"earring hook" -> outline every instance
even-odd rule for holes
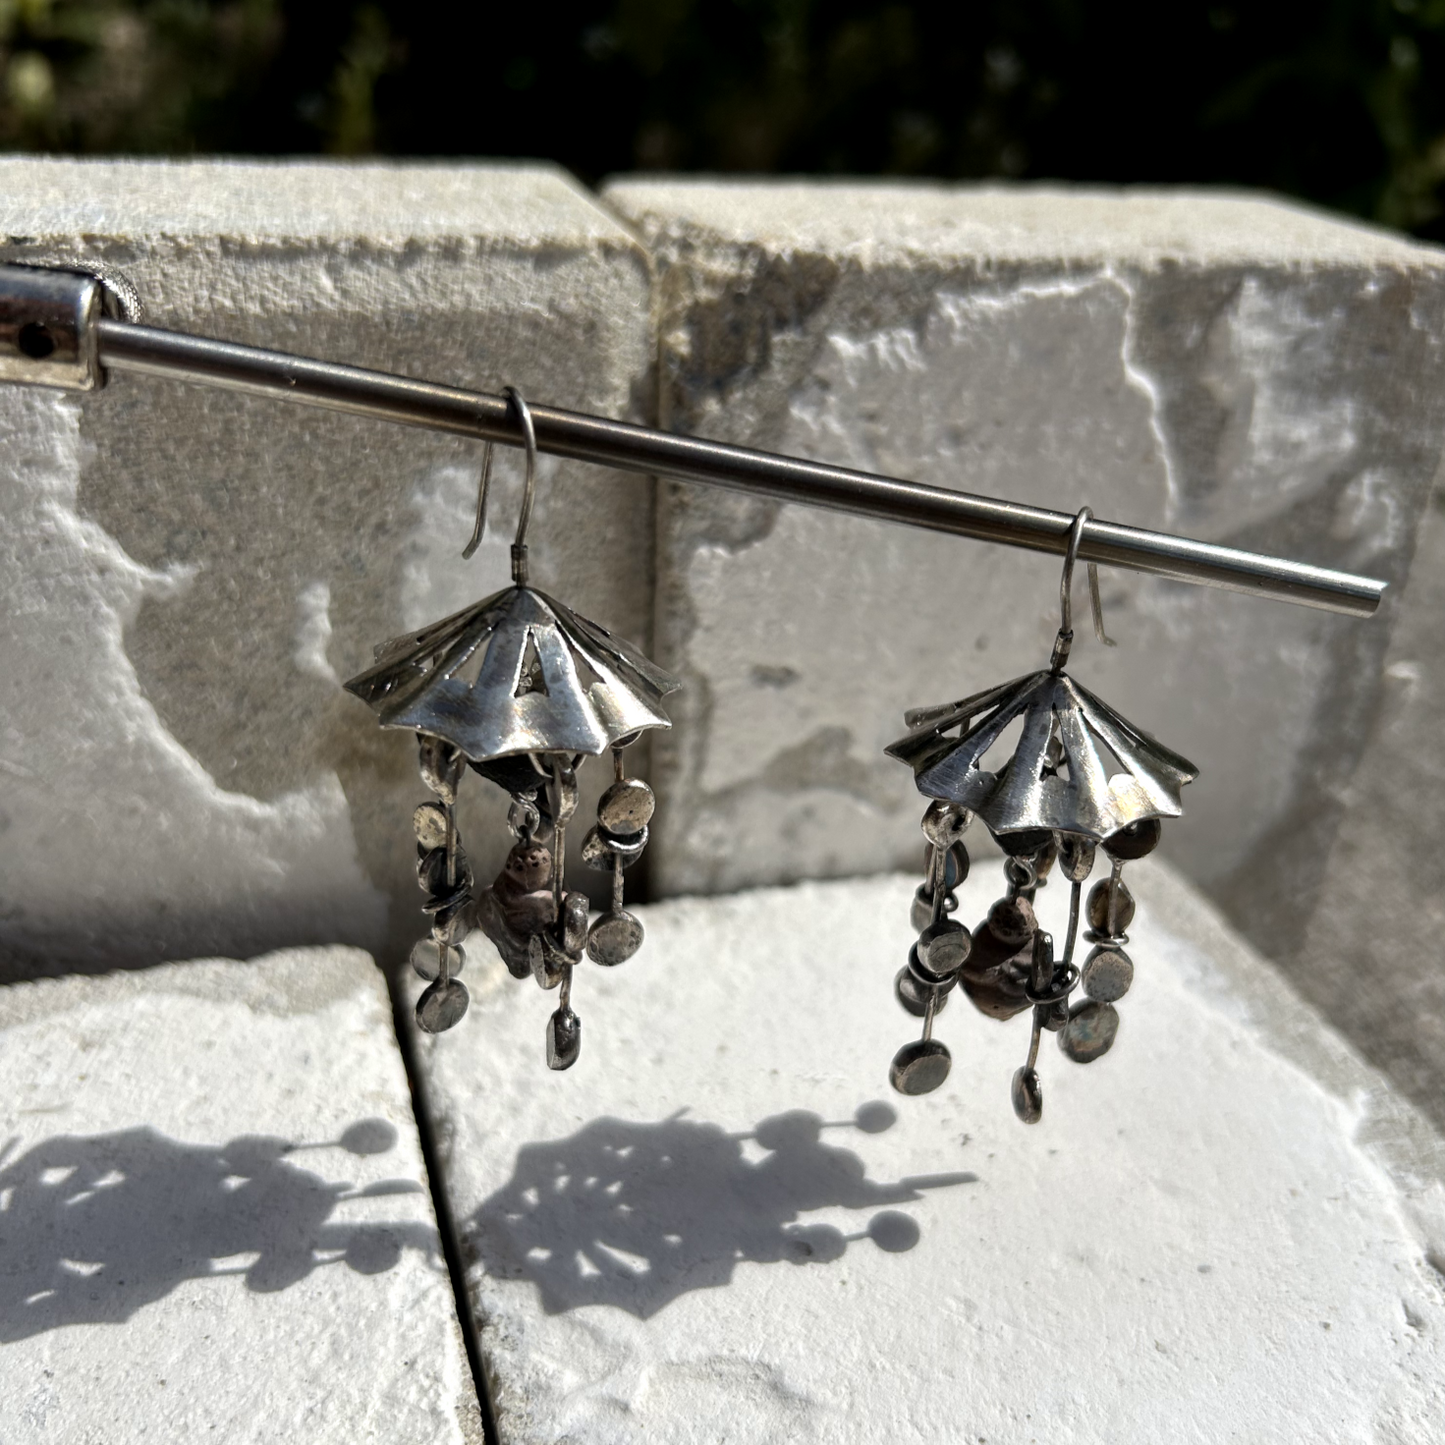
[[[1054,673],[1062,672],[1070,653],[1073,640],[1071,595],[1073,571],[1087,522],[1093,519],[1092,509],[1085,505],[1077,514],[1070,531],[1060,582],[1060,624],[1049,668]],[[1094,562],[1086,562],[1093,625],[1096,637],[1104,645],[1112,647],[1117,644],[1105,633],[1097,567]]]
[[[530,411],[518,388],[508,386],[503,390],[512,409],[516,412],[522,433],[526,459],[524,488],[516,535],[511,550],[513,579],[517,586],[525,586],[528,578],[526,535],[534,502],[537,447],[534,425]],[[476,551],[483,537],[494,450],[494,443],[490,440],[486,443],[479,485],[475,522],[471,537],[462,554],[464,559],[470,559]]]

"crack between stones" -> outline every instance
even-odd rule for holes
[[[400,968],[383,970],[393,1014],[393,1030],[407,1078],[430,1193],[479,1414],[485,1445],[501,1445],[475,1317],[471,1309],[461,1242],[446,1190],[444,1166],[416,1052],[416,1042],[408,1028],[411,1006],[406,997]]]

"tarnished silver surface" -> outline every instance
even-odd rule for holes
[[[501,871],[488,892],[496,899],[502,920],[519,935],[525,936],[538,933],[556,922],[558,912],[556,899],[551,885],[553,862],[552,850],[535,840],[517,842],[509,853]]]
[[[413,814],[413,828],[419,844],[424,848],[429,849],[444,847],[447,839],[447,818],[444,810],[438,803],[426,802],[418,805]]]
[[[936,973],[920,958],[919,948],[916,943],[909,949],[907,971],[918,986],[919,996],[926,1000],[930,997],[935,997],[941,1001],[957,985],[959,974],[957,969],[950,972]]]
[[[1065,876],[1076,883],[1091,872],[1096,844],[1128,829],[1123,856],[1142,856],[1157,840],[1157,819],[1181,815],[1180,790],[1198,775],[1194,765],[1139,730],[1064,672],[1073,641],[1071,587],[1074,567],[1091,514],[1086,506],[1076,516],[1070,530],[1060,582],[1060,621],[1049,668],[953,702],[911,710],[904,715],[910,733],[885,750],[913,768],[917,787],[924,795],[978,814],[1010,855],[1034,856],[1047,844],[1058,848]],[[1011,755],[992,771],[983,763],[1016,719],[1022,727]],[[1091,598],[1096,635],[1108,643],[1091,563]]]
[[[567,891],[564,897],[559,943],[562,950],[573,963],[579,961],[585,949],[588,937],[589,901],[586,894],[578,891]],[[544,934],[544,943],[550,940],[550,934]]]
[[[98,359],[98,339],[94,324],[104,312],[104,287],[95,277],[69,270],[0,265],[0,380],[74,390],[94,390],[105,380]]]
[[[627,836],[612,833],[599,825],[591,829],[584,839],[581,851],[583,862],[590,867],[603,871],[611,871],[617,862],[624,868],[629,867],[641,857],[648,840],[648,830],[644,827],[640,832]]]
[[[914,944],[909,950],[907,969],[923,991],[926,998],[928,990],[943,993],[951,989],[955,984],[957,971],[950,973],[935,973],[920,957],[918,945]]]
[[[890,1082],[895,1090],[904,1094],[917,1095],[933,1091],[945,1083],[951,1068],[951,1053],[941,1041],[925,1038],[905,1044],[897,1053],[890,1068]]]
[[[613,834],[629,837],[645,832],[655,810],[655,799],[649,784],[639,779],[623,778],[613,783],[601,796],[598,803],[598,825]]]
[[[1120,937],[1125,933],[1134,917],[1136,905],[1131,892],[1116,872],[1110,878],[1101,880],[1090,890],[1087,906],[1087,917],[1093,932],[1104,937]]]
[[[421,853],[417,865],[418,885],[431,896],[427,911],[436,912],[456,901],[470,890],[473,879],[469,862],[460,847],[449,849],[444,845]]]
[[[546,1057],[549,1068],[559,1072],[570,1068],[580,1055],[582,1021],[565,1003],[553,1013],[549,1020],[546,1036]]]
[[[1126,994],[1132,983],[1134,971],[1133,963],[1123,949],[1101,944],[1093,949],[1084,964],[1081,974],[1082,988],[1089,998],[1106,1003],[1116,1002]]]
[[[1042,1116],[1043,1106],[1041,1081],[1033,1067],[1020,1067],[1012,1078],[1011,1097],[1016,1116],[1022,1121],[1031,1124],[1039,1122]]]
[[[419,738],[419,768],[423,782],[436,793],[442,805],[449,807],[455,803],[458,784],[465,770],[465,758],[455,746],[442,737],[424,732]]]
[[[996,901],[987,917],[973,932],[971,952],[960,969],[959,980],[970,1000],[979,1011],[994,1019],[1005,1020],[1030,1007],[1025,992],[1031,971],[1036,923],[1031,904],[1023,897],[1012,897]]]
[[[920,793],[971,809],[996,833],[1041,829],[1077,834],[1096,841],[1145,818],[1181,815],[1180,789],[1198,775],[1194,765],[1149,737],[1065,674],[1043,670],[956,702],[912,711],[904,719],[914,730],[885,750],[912,768]],[[981,767],[982,760],[1014,719],[1023,716],[1023,729],[1013,755],[995,772]],[[1053,738],[1062,746],[1062,762],[1055,767],[1048,759]]]
[[[535,497],[537,443],[530,410],[518,388],[507,386],[504,393],[516,413],[522,433],[526,464],[522,502],[512,550],[514,581],[523,585],[527,580],[527,553],[526,538]],[[488,439],[484,451],[473,531],[462,553],[463,560],[468,560],[475,554],[484,534],[488,497],[495,443]]]
[[[429,982],[441,974],[442,952],[444,946],[449,947],[448,974],[453,977],[462,972],[465,962],[465,951],[457,945],[441,945],[430,937],[424,937],[415,944],[410,953],[410,962],[415,974]]]
[[[589,957],[600,965],[611,967],[627,961],[638,951],[645,937],[642,922],[626,910],[619,909],[605,913],[593,923],[588,935],[587,950]]]
[[[1086,505],[1076,514],[1068,537],[1060,583],[1060,605],[1061,621],[1050,662],[1050,670],[1057,673],[1063,671],[1071,651],[1074,634],[1072,626],[1072,586],[1073,570],[1084,538],[1085,528],[1093,518],[1093,510]],[[1110,648],[1116,645],[1105,630],[1097,569],[1097,565],[1090,560],[1087,564],[1088,585],[1095,636],[1100,642]]]
[[[1120,862],[1134,860],[1148,855],[1160,842],[1162,834],[1162,825],[1159,819],[1152,818],[1130,825],[1106,840],[1103,846],[1111,858]]]
[[[922,983],[909,967],[905,966],[895,977],[895,996],[905,1011],[915,1017],[922,1018],[927,1014],[930,1000],[933,1001],[935,1016],[947,1006],[950,987],[936,987]]]
[[[1009,947],[1014,949],[1031,944],[1037,929],[1037,921],[1032,905],[1024,898],[1007,898],[999,900],[992,905],[987,916],[985,925],[989,933]]]
[[[965,833],[972,820],[972,813],[948,803],[934,800],[926,809],[921,824],[924,835],[934,847],[947,849],[962,841]]]
[[[1025,996],[1029,1002],[1037,1006],[1049,1007],[1067,998],[1079,980],[1079,971],[1071,965],[1061,965],[1054,969],[1049,979],[1040,987],[1031,985],[1025,989]]]
[[[432,937],[439,943],[459,945],[467,938],[471,931],[471,903],[466,897],[462,896],[454,903],[433,914]]]
[[[459,980],[439,977],[424,990],[416,1005],[416,1016],[419,1027],[428,1033],[438,1033],[454,1027],[465,1014],[469,1003],[467,988]]]
[[[446,740],[473,761],[544,752],[598,755],[625,736],[646,729],[671,727],[660,701],[680,684],[630,645],[533,588],[513,586],[447,618],[380,646],[375,665],[346,683],[346,688],[372,706],[384,727],[410,729]]]
[[[1061,837],[1058,856],[1058,864],[1063,877],[1072,882],[1080,882],[1088,877],[1094,866],[1096,847],[1093,841],[1073,834],[1066,834]]]
[[[514,798],[508,810],[508,825],[515,837],[522,841],[529,841],[540,825],[541,820],[540,811],[532,800]]]
[[[443,946],[428,936],[419,940],[410,951],[409,960],[414,971],[418,976],[427,981],[433,980],[439,976],[441,969],[441,950]],[[451,972],[457,971],[454,967]]]
[[[1088,1063],[1102,1056],[1113,1046],[1119,1025],[1119,1015],[1111,1003],[1089,1000],[1075,1005],[1071,1012],[1067,1023],[1059,1035],[1059,1046],[1066,1056],[1077,1063]]]
[[[919,957],[930,973],[941,978],[957,972],[967,960],[972,950],[972,937],[968,930],[956,920],[941,918],[922,930],[916,947]]]
[[[548,777],[547,783],[538,795],[538,803],[544,817],[554,829],[565,827],[575,814],[580,800],[579,786],[574,766],[556,752],[541,755]],[[559,860],[564,852],[559,843],[554,850]]]
[[[925,882],[916,890],[910,910],[910,924],[914,931],[920,931],[932,921],[934,910],[934,899]]]

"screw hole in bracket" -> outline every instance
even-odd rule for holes
[[[42,360],[50,356],[55,350],[55,342],[48,329],[43,323],[31,321],[20,327],[17,337],[17,348],[25,355],[36,360]]]

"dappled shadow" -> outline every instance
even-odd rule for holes
[[[729,1134],[720,1127],[681,1116],[647,1124],[600,1117],[565,1139],[520,1148],[512,1180],[480,1205],[466,1232],[490,1276],[533,1280],[548,1314],[588,1304],[610,1304],[646,1319],[685,1292],[728,1284],[738,1262],[829,1263],[842,1257],[850,1243],[867,1239],[891,1253],[913,1248],[921,1234],[911,1215],[885,1208],[852,1234],[826,1223],[803,1223],[799,1216],[826,1208],[865,1210],[922,1199],[922,1190],[976,1182],[972,1172],[912,1177],[890,1184],[870,1180],[858,1155],[823,1140],[824,1130],[851,1129],[875,1134],[891,1126],[897,1115],[884,1103],[860,1107],[853,1121],[829,1124],[813,1112],[793,1111],[768,1118],[749,1133]]]
[[[146,1127],[93,1136],[56,1135],[19,1154],[15,1140],[0,1150],[0,1342],[9,1342],[72,1323],[119,1323],[189,1279],[234,1273],[253,1291],[281,1291],[323,1265],[338,1263],[369,1275],[393,1268],[407,1246],[436,1256],[435,1232],[418,1224],[340,1223],[329,1219],[337,1203],[348,1199],[423,1192],[413,1180],[386,1180],[361,1188],[326,1180],[292,1162],[307,1147],[270,1137],[244,1136],[218,1146],[182,1144]],[[335,1143],[353,1154],[382,1154],[396,1144],[395,1128],[379,1119],[354,1124]]]

